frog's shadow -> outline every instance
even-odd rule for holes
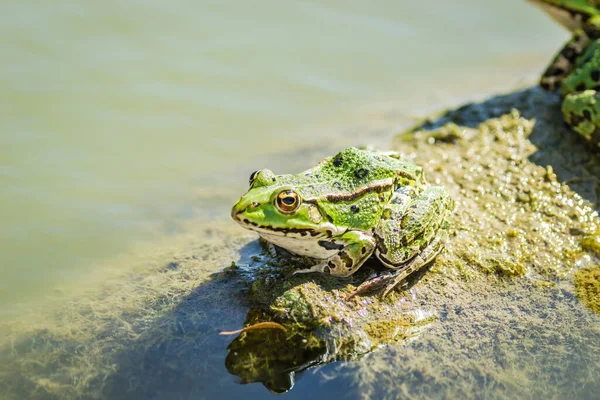
[[[241,383],[261,382],[269,390],[275,393],[288,392],[294,385],[295,377],[306,369],[322,364],[327,364],[338,357],[339,345],[332,345],[335,341],[327,341],[317,331],[298,329],[298,323],[278,320],[296,333],[287,337],[277,330],[266,330],[250,331],[237,337],[228,346],[229,351],[225,363],[228,371],[238,376]],[[260,278],[261,282],[253,291],[265,292],[264,296],[259,293],[249,297],[256,299],[246,318],[246,326],[271,319],[269,311],[281,299],[288,297],[288,293],[293,293],[295,287],[311,282],[316,284],[323,293],[323,298],[344,298],[350,293],[348,283],[357,286],[370,277],[384,271],[390,271],[373,255],[351,277],[341,278],[322,273],[292,274],[289,270],[281,273],[272,272],[270,267],[264,266],[268,273]],[[292,255],[283,249],[277,248],[278,262],[283,269],[310,266],[314,261]],[[411,288],[426,272],[434,262],[430,262],[403,282],[400,287],[403,291]],[[379,295],[379,288],[360,296]],[[266,282],[278,281],[275,285],[270,285]],[[315,300],[317,305],[321,301]]]
[[[560,181],[567,182],[571,188],[583,198],[587,199],[600,210],[600,152],[592,145],[588,143],[569,127],[564,122],[561,111],[561,99],[559,94],[547,92],[536,85],[522,90],[503,95],[495,96],[481,102],[466,104],[456,109],[450,110],[435,118],[426,120],[414,129],[421,130],[433,130],[449,122],[462,126],[475,128],[483,122],[491,118],[496,118],[508,113],[513,109],[517,109],[524,118],[537,120],[529,139],[538,149],[528,157],[530,161],[543,167],[552,166]]]
[[[240,385],[232,385],[232,377],[225,368],[224,362],[232,336],[219,335],[223,331],[229,331],[243,327],[246,316],[251,307],[248,296],[256,271],[261,266],[255,260],[263,251],[256,240],[240,247],[238,260],[230,265],[225,265],[200,283],[186,296],[180,299],[161,317],[154,320],[132,344],[113,358],[115,372],[106,377],[101,385],[101,398],[114,399],[182,398],[228,397],[241,398],[251,391],[246,388],[242,390]],[[165,264],[165,270],[172,270],[182,267],[176,261]]]
[[[266,256],[257,239],[243,246],[239,251],[239,257],[234,266],[226,266],[198,285],[189,295],[181,299],[161,317],[152,322],[126,349],[116,354],[112,360],[115,372],[111,373],[101,382],[101,398],[120,399],[177,398],[201,398],[207,396],[207,388],[210,388],[210,397],[232,397],[239,398],[265,395],[260,385],[231,385],[232,381],[239,379],[232,376],[225,367],[228,346],[237,336],[219,336],[219,332],[241,328],[256,304],[251,300],[250,291],[259,274],[267,267],[261,257]],[[295,275],[285,290],[313,281],[327,291],[343,290],[349,282],[356,284],[377,271],[387,270],[372,256],[351,279],[340,279],[317,273]],[[410,276],[403,286],[403,291],[411,287],[425,274],[428,266]],[[163,267],[167,270],[179,268],[177,262],[170,262]],[[282,295],[282,286],[276,285],[274,296]],[[282,276],[273,275],[274,280]]]

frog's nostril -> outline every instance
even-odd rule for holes
[[[259,207],[260,203],[253,201],[251,204],[251,206],[257,208],[255,207]]]

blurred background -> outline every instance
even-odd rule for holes
[[[360,1],[126,1],[89,2],[58,0],[50,2],[4,0],[0,4],[0,93],[0,318],[18,313],[19,304],[49,294],[56,285],[77,281],[136,244],[158,239],[182,231],[182,221],[228,218],[230,206],[245,191],[249,173],[266,166],[278,173],[297,172],[311,165],[320,155],[353,144],[385,143],[392,133],[429,112],[533,83],[569,34],[523,0],[380,1],[376,4]]]

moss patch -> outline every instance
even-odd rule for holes
[[[600,255],[600,233],[599,233],[592,236],[588,236],[582,239],[581,242],[582,247],[587,250],[592,251],[599,255]]]
[[[585,305],[598,314],[600,314],[600,264],[592,267],[579,270],[575,273],[574,277],[577,290],[577,295]]]

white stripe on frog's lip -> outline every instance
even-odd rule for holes
[[[347,229],[343,227],[338,227],[330,223],[324,223],[319,225],[319,229],[297,228],[282,228],[260,225],[245,219],[236,218],[233,219],[244,228],[258,232],[260,234],[267,234],[273,236],[275,235],[285,237],[302,240],[313,240],[318,238],[339,236],[346,232]]]

